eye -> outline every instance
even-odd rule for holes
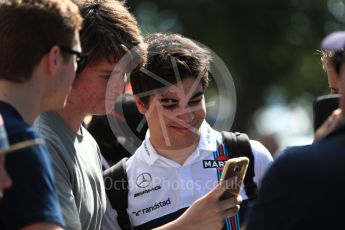
[[[173,109],[177,108],[178,104],[176,103],[163,103],[161,104],[163,108],[168,109]]]
[[[188,103],[189,105],[193,106],[198,104],[202,101],[202,97],[201,98],[195,99],[194,99]]]
[[[165,98],[166,99],[162,99],[161,102],[162,107],[166,109],[173,109],[177,107],[178,105],[178,104],[177,100],[173,99]]]
[[[172,110],[177,108],[177,105],[162,105],[164,109],[167,109]]]

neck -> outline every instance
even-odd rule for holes
[[[152,145],[159,155],[174,161],[182,165],[193,152],[196,148],[197,147],[199,142],[197,141],[196,143],[190,146],[184,148],[168,147],[169,146],[163,147],[156,147],[154,143],[151,142]]]
[[[62,109],[57,111],[57,112],[68,125],[72,130],[79,134],[81,134],[81,130],[80,128],[84,119],[87,115],[88,114],[84,112],[73,106],[71,103],[67,102],[66,107]]]
[[[40,113],[45,112],[43,97],[43,92],[37,83],[34,82],[34,78],[24,83],[16,83],[5,80],[0,80],[0,100],[5,102],[13,106],[19,113],[23,117],[24,121],[31,125]]]

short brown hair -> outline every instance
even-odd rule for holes
[[[88,65],[93,65],[106,58],[109,63],[115,63],[119,61],[123,55],[134,47],[136,47],[141,59],[141,65],[146,61],[146,48],[135,18],[128,10],[125,6],[124,3],[116,0],[105,0],[99,1],[91,0],[75,0],[79,8],[84,21],[83,27],[80,33],[80,35],[82,50],[88,54]]]
[[[4,79],[16,82],[23,82],[29,79],[34,69],[44,55],[49,51],[52,46],[56,45],[71,46],[76,31],[80,29],[82,21],[77,6],[69,0],[2,0],[0,4],[0,79]]]
[[[333,65],[332,62],[332,60],[334,57],[335,52],[333,51],[321,51],[321,58],[322,68],[325,70],[327,70],[328,67]]]
[[[162,82],[167,82],[170,84],[174,84],[179,80],[175,73],[174,66],[172,62],[172,58],[175,60],[177,69],[179,73],[180,80],[183,80],[187,78],[196,78],[201,77],[201,83],[204,91],[207,88],[209,80],[210,63],[212,59],[209,49],[201,46],[192,40],[177,34],[168,34],[156,33],[148,36],[145,40],[148,46],[148,57],[147,62],[143,69],[133,72],[130,78],[133,91],[133,93],[141,99],[143,103],[147,104],[150,95],[144,95],[153,90],[163,89],[168,86]],[[147,73],[150,72],[162,80],[156,79],[151,75]]]

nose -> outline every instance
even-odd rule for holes
[[[187,107],[183,109],[183,112],[182,110],[178,116],[177,114],[177,118],[186,123],[189,124],[194,120],[195,116],[194,111],[189,107]]]

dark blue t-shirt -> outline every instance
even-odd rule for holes
[[[328,229],[335,230],[344,229],[345,224],[344,211],[341,211],[345,204],[345,125],[345,123],[327,137],[320,141],[311,145],[294,147],[285,150],[272,165],[262,181],[261,187],[257,198],[249,215],[247,230],[309,230]]]
[[[58,198],[55,187],[53,175],[47,147],[44,145],[36,145],[36,146],[25,149],[6,155],[5,166],[12,181],[12,187],[5,191],[3,199],[0,202],[0,229],[18,229],[28,225],[40,222],[47,222],[54,223],[63,227],[64,224]],[[0,113],[2,114],[10,144],[13,144],[22,141],[35,138],[41,138],[38,132],[24,121],[20,114],[10,105],[0,101]]]

